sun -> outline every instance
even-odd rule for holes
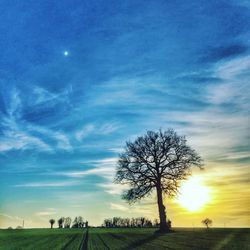
[[[179,204],[184,208],[191,212],[195,212],[203,209],[205,205],[211,201],[211,192],[210,188],[206,186],[203,182],[201,178],[197,177],[191,177],[190,179],[184,182],[180,188],[180,194],[177,196],[176,201]]]

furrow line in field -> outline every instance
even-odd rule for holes
[[[69,246],[78,236],[79,235],[74,235],[66,244],[62,249],[62,250],[66,250]]]
[[[79,250],[87,250],[88,248],[88,228],[84,234],[83,233],[83,238],[79,247]]]
[[[110,248],[105,242],[99,234],[97,234],[98,237],[101,241],[107,250],[112,250]]]

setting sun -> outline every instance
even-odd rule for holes
[[[192,212],[198,211],[202,209],[207,203],[211,201],[211,191],[209,187],[205,186],[205,185],[200,178],[196,177],[191,178],[185,182],[183,184],[180,189],[180,193],[177,197],[176,202],[182,206],[184,208]]]

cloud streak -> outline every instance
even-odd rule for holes
[[[43,188],[64,187],[68,187],[73,186],[80,185],[80,183],[75,181],[58,181],[54,182],[36,182],[28,183],[18,184],[14,185],[14,187],[31,188]]]

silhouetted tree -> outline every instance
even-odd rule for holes
[[[135,227],[136,225],[136,219],[135,218],[131,218],[131,227]]]
[[[83,228],[84,226],[84,224],[82,216],[78,216],[78,226],[79,228]]]
[[[117,227],[118,225],[119,218],[117,217],[113,217],[113,222],[112,223],[113,227]]]
[[[212,220],[208,218],[207,218],[203,220],[202,221],[201,223],[205,225],[208,230],[209,226],[213,225],[212,224]]]
[[[55,220],[54,219],[50,219],[49,222],[51,225],[51,229],[52,229],[55,222]]]
[[[158,219],[154,219],[154,224],[152,224],[156,227],[160,227],[158,226],[160,225]]]
[[[66,217],[64,221],[64,228],[70,228],[71,222],[71,218],[70,217]]]
[[[152,222],[144,217],[134,218],[131,219],[129,218],[114,217],[111,219],[104,219],[103,226],[106,227],[152,227]]]
[[[104,222],[104,226],[107,227],[112,227],[112,219],[105,219]]]
[[[145,221],[145,225],[144,223],[145,227],[152,227],[153,225],[151,221],[151,220],[146,219]]]
[[[143,227],[145,222],[145,218],[143,217],[141,217],[140,220],[141,227]]]
[[[73,222],[72,228],[83,228],[84,226],[83,218],[80,216],[77,217],[76,216]]]
[[[119,158],[115,180],[116,183],[127,184],[132,187],[122,195],[124,199],[131,203],[151,194],[153,190],[156,190],[160,222],[160,231],[163,232],[169,231],[169,227],[166,220],[166,214],[165,207],[163,203],[163,195],[164,193],[170,196],[174,196],[178,189],[180,181],[187,178],[190,173],[190,167],[195,166],[202,167],[201,158],[191,147],[187,145],[185,137],[177,135],[172,128],[164,132],[162,131],[155,132],[149,131],[143,136],[139,137],[133,142],[127,142],[126,145],[125,152],[121,154]]]
[[[61,228],[63,227],[64,219],[65,221],[64,217],[61,217],[58,221],[58,227]]]
[[[76,216],[73,222],[72,227],[73,228],[78,228],[78,220]]]

